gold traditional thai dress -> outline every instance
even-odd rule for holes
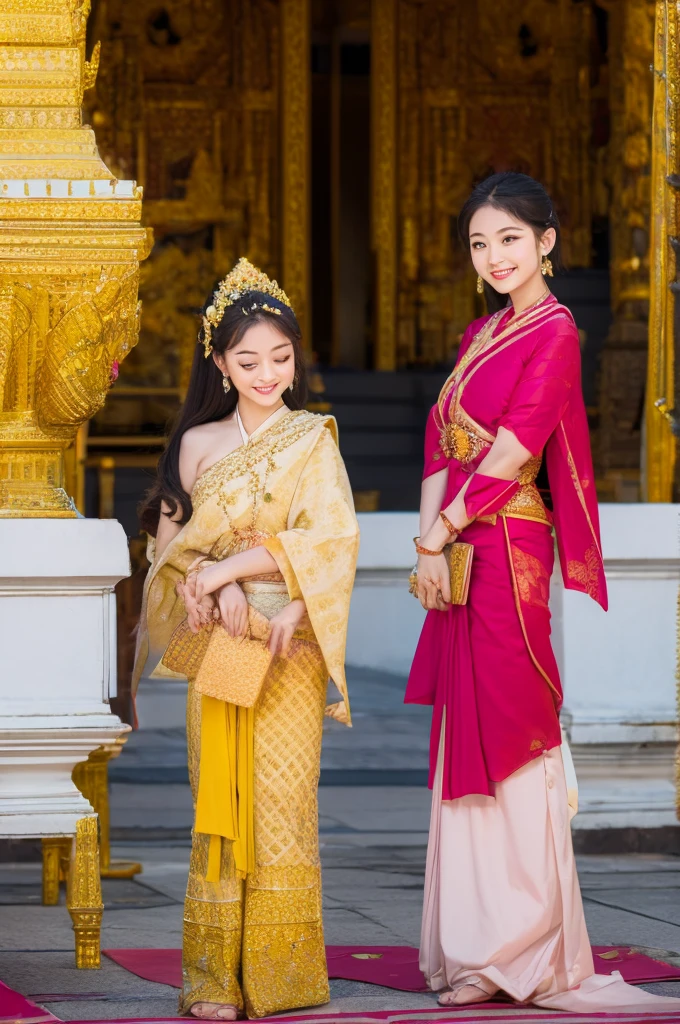
[[[307,610],[287,657],[274,657],[254,709],[237,708],[195,693],[190,678],[187,721],[190,778],[195,804],[213,798],[203,819],[209,827],[195,821],[184,921],[182,1011],[197,1002],[233,1004],[253,1018],[328,1001],[329,993],[321,914],[321,883],[318,844],[317,792],[324,712],[350,725],[344,670],[346,629],[358,547],[358,530],[346,471],[339,452],[334,418],[282,408],[242,445],[202,474],[192,491],[193,516],[150,568],[146,586],[135,677],[139,679],[150,650],[161,655],[185,613],[174,586],[198,558],[217,560],[263,544],[277,561],[280,573],[242,582],[249,603],[269,618],[293,599],[303,597]],[[173,675],[161,662],[153,675]],[[334,693],[328,699],[329,675]]]

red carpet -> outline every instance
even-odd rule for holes
[[[418,992],[427,990],[418,965],[418,949],[406,946],[326,946],[329,977],[369,983],[403,991]],[[595,946],[593,949],[596,973],[606,975],[617,969],[627,983],[638,984],[680,979],[680,969],[656,960],[623,946],[619,947]],[[105,955],[132,973],[144,979],[181,988],[181,949],[110,949],[103,951]]]
[[[309,1013],[263,1018],[271,1024],[357,1024],[554,1024],[597,1024],[601,1021],[605,1024],[679,1024],[678,1014],[654,1014],[604,1013],[584,1015],[515,1007],[504,1009],[500,1006],[492,1007],[488,1004],[480,1007],[456,1010],[399,1010],[343,1013]],[[78,1024],[178,1024],[192,1018],[182,1017],[142,1018],[115,1018],[81,1020]]]
[[[44,1009],[0,982],[0,1024],[52,1024],[59,1019]]]
[[[452,1011],[447,1009],[373,1011],[344,1013],[316,1011],[302,1011],[291,1016],[268,1017],[267,1021],[294,1024],[415,1024],[546,1024],[567,1022],[597,1024],[601,1021],[614,1024],[679,1024],[677,1013],[640,1014],[636,1013],[600,1013],[587,1016],[520,1007],[485,1004],[486,1005]],[[62,1024],[59,1019],[0,982],[0,1024]],[[118,1018],[109,1017],[84,1020],[78,1024],[175,1024],[180,1021],[186,1021],[187,1017],[139,1018]]]

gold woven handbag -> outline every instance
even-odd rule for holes
[[[180,673],[190,679],[196,676],[208,646],[215,623],[206,624],[196,633],[192,632],[185,618],[174,630],[162,659],[162,665],[174,672]]]
[[[268,618],[251,606],[249,610],[248,635],[234,638],[219,624],[213,628],[194,683],[195,692],[243,707],[252,707],[257,701],[272,659],[266,644],[270,630]]]
[[[463,605],[467,603],[471,573],[472,560],[474,549],[473,544],[457,542],[447,545],[443,550],[450,570],[451,604]]]

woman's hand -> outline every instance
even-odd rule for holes
[[[279,655],[286,657],[289,651],[293,635],[306,611],[305,601],[298,599],[292,601],[273,617],[270,621],[271,632],[268,642],[268,648],[272,655]]]
[[[229,563],[231,559],[227,558],[202,569],[196,574],[190,577],[187,582],[194,587],[196,599],[200,601],[205,595],[211,594],[234,581],[230,576]]]
[[[245,636],[248,625],[248,605],[247,600],[240,586],[236,583],[230,583],[220,589],[217,593],[217,601],[221,623],[231,637]]]
[[[417,576],[417,595],[421,603],[426,610],[436,610],[445,611],[451,602],[450,579],[448,564],[443,554],[436,555],[420,555],[418,559]]]
[[[176,592],[183,601],[187,612],[187,621],[192,632],[197,633],[205,625],[214,620],[216,613],[216,604],[214,598],[208,594],[197,602],[194,588],[189,580],[186,584],[179,580],[176,586]]]

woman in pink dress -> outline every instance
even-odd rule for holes
[[[573,856],[559,722],[562,690],[550,639],[549,590],[556,536],[565,587],[586,593],[606,610],[607,600],[588,428],[581,389],[579,337],[572,315],[548,290],[545,280],[559,254],[559,225],[549,196],[541,185],[523,174],[501,173],[484,180],[461,209],[459,225],[492,313],[470,324],[462,339],[458,361],[427,421],[416,592],[428,612],[410,674],[406,702],[433,705],[430,783],[433,793],[421,943],[421,969],[445,1006],[484,1002],[500,990],[516,1000],[554,1009],[589,1012],[616,1008],[654,1012],[680,1009],[680,1000],[658,997],[625,984],[619,974],[595,976]],[[458,537],[474,546],[469,596],[465,605],[451,605],[448,566],[441,549]],[[545,459],[551,496],[548,509],[535,482]]]

